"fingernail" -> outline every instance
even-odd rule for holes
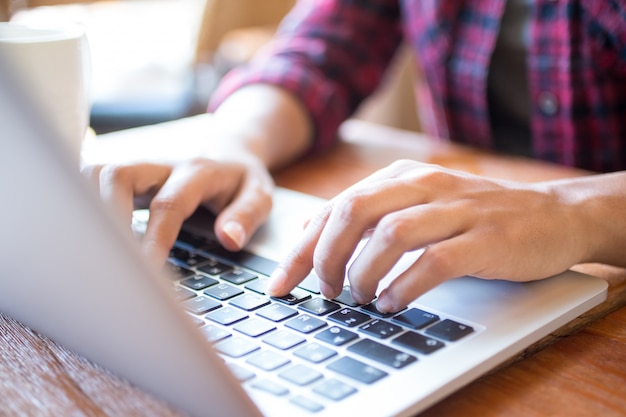
[[[284,295],[281,291],[284,285],[284,283],[287,278],[286,272],[280,267],[277,267],[272,273],[269,278],[269,283],[266,289],[266,293],[271,296],[277,296]]]
[[[376,302],[376,307],[380,312],[385,313],[393,312],[394,307],[391,301],[388,296],[384,293],[381,293],[379,297]]]
[[[228,221],[223,227],[223,232],[238,246],[236,247],[242,248],[245,242],[245,232],[242,226],[238,222],[232,221]]]

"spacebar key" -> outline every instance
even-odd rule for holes
[[[348,377],[367,384],[371,384],[388,375],[387,373],[383,371],[371,366],[349,357],[343,357],[327,365],[327,368]]]

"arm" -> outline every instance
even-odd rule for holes
[[[260,82],[277,86],[292,93],[308,111],[313,129],[312,151],[323,151],[334,143],[338,126],[353,113],[364,98],[373,92],[378,85],[402,38],[400,12],[397,0],[372,0],[357,2],[341,0],[334,0],[321,2],[301,0],[285,18],[272,42],[249,64],[234,70],[226,76],[212,97],[211,108],[217,108],[223,100],[243,85],[255,84]]]

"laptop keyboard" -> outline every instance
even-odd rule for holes
[[[351,298],[349,286],[335,299],[327,300],[314,288],[298,287],[289,295],[282,297],[269,297],[265,295],[269,275],[277,263],[244,251],[233,253],[221,248],[216,242],[182,231],[170,255],[168,265],[175,279],[173,290],[177,298],[247,390],[257,390],[282,398],[312,413],[321,411],[330,403],[340,401],[358,392],[363,385],[371,385],[422,360],[437,351],[458,342],[475,331],[472,326],[414,307],[392,314],[383,314],[377,310],[375,304],[359,305]]]

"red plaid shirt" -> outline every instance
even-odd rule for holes
[[[427,133],[484,148],[492,147],[492,136],[487,97],[487,74],[506,0],[308,0],[299,2],[282,24],[274,42],[248,66],[237,69],[226,77],[213,98],[212,108],[238,87],[252,83],[270,83],[287,89],[300,98],[309,111],[316,130],[314,150],[326,149],[335,139],[338,126],[353,113],[361,101],[375,89],[396,49],[403,40],[413,49],[424,74],[427,86],[416,86],[421,118]],[[527,59],[529,91],[531,103],[530,118],[533,151],[536,158],[597,171],[626,170],[626,0],[536,0],[531,8],[530,43]]]

